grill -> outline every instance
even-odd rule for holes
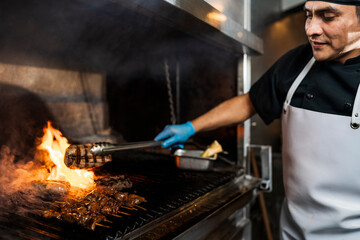
[[[113,156],[115,160],[102,168],[98,174],[109,174],[114,175],[123,174],[132,180],[133,186],[130,191],[146,198],[147,202],[141,204],[141,208],[137,210],[122,209],[122,211],[131,214],[108,218],[112,223],[105,222],[111,228],[98,227],[93,231],[87,230],[77,225],[54,219],[46,219],[33,214],[23,216],[3,210],[0,219],[0,236],[5,239],[135,239],[153,239],[186,238],[190,235],[204,235],[204,229],[201,225],[213,224],[214,219],[223,221],[227,216],[226,212],[232,213],[245,205],[254,197],[252,190],[258,186],[259,180],[236,174],[234,171],[208,172],[185,171],[176,169],[173,159],[168,156],[149,153],[132,151]]]
[[[250,22],[251,14],[249,1],[224,1],[224,13],[237,12],[234,16],[226,15],[226,24],[208,17],[208,13],[220,13],[209,1],[201,0],[163,1],[114,0],[66,1],[16,0],[0,2],[1,18],[0,30],[7,33],[1,39],[0,70],[0,111],[7,114],[1,114],[0,135],[0,146],[6,145],[20,159],[27,158],[32,152],[35,140],[48,120],[57,123],[63,135],[72,142],[85,143],[99,141],[119,142],[152,139],[168,122],[168,108],[176,110],[176,122],[192,119],[225,99],[246,91],[250,83],[250,58],[241,56],[262,52],[262,41],[243,26],[243,21]],[[109,221],[91,231],[77,225],[54,219],[47,219],[33,213],[24,215],[0,205],[0,239],[197,239],[250,239],[242,236],[250,229],[248,203],[256,197],[257,187],[269,189],[269,183],[246,175],[245,149],[250,143],[250,121],[242,125],[195,136],[194,140],[206,145],[209,139],[218,139],[242,169],[237,169],[217,160],[211,172],[181,170],[176,167],[173,157],[149,152],[127,151],[112,155],[113,161],[98,169],[96,175],[124,175],[132,181],[133,187],[127,191],[146,198],[137,210],[121,209],[124,213],[121,217],[106,216]],[[170,118],[175,119],[173,110]],[[25,195],[21,200],[28,201]]]

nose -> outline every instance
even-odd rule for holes
[[[317,36],[321,35],[323,31],[321,25],[321,21],[316,18],[311,18],[313,19],[309,19],[306,21],[305,28],[306,34],[308,37]]]

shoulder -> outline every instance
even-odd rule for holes
[[[305,66],[313,56],[312,50],[310,44],[303,44],[291,50],[286,53],[281,57],[279,59],[271,68],[273,68],[269,71],[270,75],[267,77],[271,79],[268,81],[273,81],[274,87],[276,88],[281,99],[285,97],[287,92],[292,84]]]
[[[250,90],[250,98],[256,111],[267,124],[271,122],[275,119],[281,116],[283,102],[285,101],[287,92],[294,81],[304,67],[311,58],[312,56],[312,50],[310,44],[303,44],[289,51],[279,58],[265,74],[257,81],[253,85]]]
[[[270,84],[283,94],[285,94],[287,89],[289,88],[291,84],[299,74],[304,67],[313,56],[312,51],[310,44],[303,44],[289,51],[280,57],[257,82],[261,84],[269,85]]]

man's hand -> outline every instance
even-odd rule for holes
[[[161,147],[166,148],[171,147],[172,145],[185,142],[186,141],[192,136],[195,134],[195,130],[191,123],[189,121],[184,124],[174,125],[167,125],[162,132],[161,132],[156,136],[155,141],[165,140],[164,141]]]

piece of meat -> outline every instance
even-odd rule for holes
[[[110,206],[108,205],[106,205],[101,208],[101,213],[105,215],[109,215],[114,213],[114,209]]]
[[[105,216],[101,215],[97,215],[92,218],[92,222],[90,226],[90,229],[94,231],[97,223],[99,223],[105,220],[106,218]]]
[[[62,212],[61,215],[61,219],[62,219],[70,223],[80,222],[79,221],[79,219],[78,214],[71,212]]]
[[[90,203],[87,207],[88,211],[96,213],[96,212],[100,212],[101,208],[102,207],[98,204],[100,203],[94,202]]]
[[[124,189],[130,188],[132,187],[132,183],[130,179],[127,178],[123,175],[120,175],[116,176],[108,176],[99,178],[96,180],[94,181],[96,182],[98,186],[105,186],[105,189],[110,190],[122,191]]]
[[[119,192],[114,195],[114,196],[116,200],[120,202],[124,202],[128,196],[128,193],[124,192]]]
[[[51,180],[46,180],[48,181],[33,181],[32,183],[32,187],[36,189],[38,192],[39,193],[51,195],[55,195],[62,196],[66,195],[69,191],[70,189],[70,185],[68,182]]]
[[[143,202],[145,202],[145,198],[142,197],[134,194],[130,194],[125,200],[126,202],[126,206],[133,207],[135,205],[137,205]]]
[[[89,213],[88,209],[84,206],[82,206],[77,208],[76,207],[75,212],[76,212],[80,214],[84,215]]]
[[[68,147],[66,151],[65,156],[64,163],[65,161],[66,166],[70,167],[83,168],[90,168],[103,166],[106,163],[112,161],[111,155],[97,156],[90,153],[90,149],[95,145],[93,144],[73,144]]]
[[[61,217],[61,213],[58,212],[53,210],[47,210],[43,211],[43,216],[46,218],[55,218],[60,219]]]

